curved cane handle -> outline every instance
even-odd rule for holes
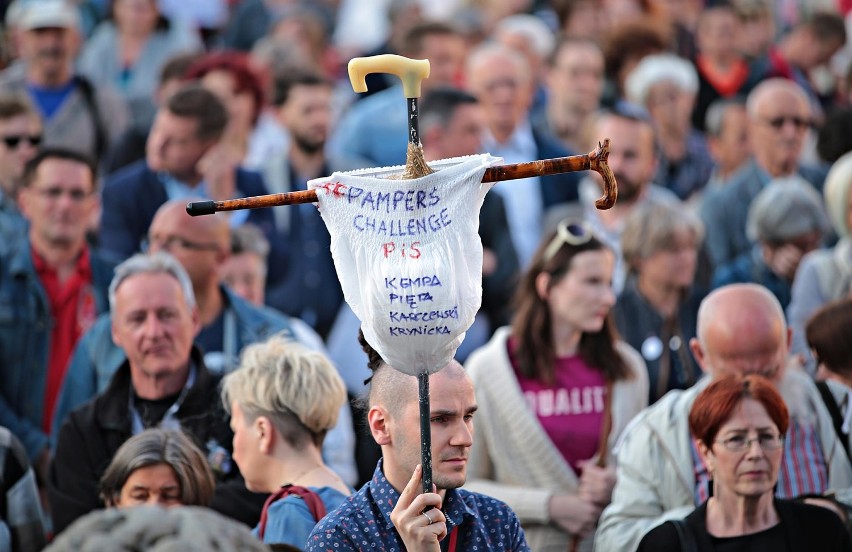
[[[610,138],[605,138],[603,144],[599,143],[598,148],[588,155],[589,163],[589,169],[599,173],[602,177],[604,184],[604,195],[595,202],[597,208],[603,210],[611,208],[616,202],[618,194],[617,183],[614,175],[607,162],[610,149]]]
[[[430,64],[428,60],[417,60],[393,54],[382,54],[374,56],[353,58],[348,65],[348,71],[353,90],[360,93],[368,91],[365,78],[370,73],[386,73],[395,75],[401,79],[403,85],[404,97],[409,98],[419,98],[421,94],[421,81],[430,76]]]

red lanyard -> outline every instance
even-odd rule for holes
[[[458,526],[455,526],[451,532],[450,531],[449,539],[448,552],[455,552],[458,536]]]

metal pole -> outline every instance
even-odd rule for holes
[[[431,443],[431,419],[429,385],[429,373],[423,369],[418,375],[418,391],[420,422],[421,446],[422,484],[424,493],[432,493],[432,466]]]

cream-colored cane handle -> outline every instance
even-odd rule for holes
[[[428,60],[417,60],[393,54],[382,54],[376,56],[353,58],[348,65],[348,71],[353,90],[360,93],[368,91],[365,78],[370,73],[386,73],[395,75],[401,79],[405,98],[419,98],[421,94],[421,84],[422,80],[429,77],[430,71],[430,65]]]

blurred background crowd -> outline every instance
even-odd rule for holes
[[[371,478],[379,452],[362,420],[368,361],[357,340],[359,322],[345,303],[331,256],[329,235],[313,204],[191,218],[183,210],[191,199],[224,199],[305,189],[307,181],[338,171],[405,163],[408,117],[400,83],[393,75],[371,74],[366,94],[353,93],[345,68],[350,58],[390,52],[431,62],[431,76],[423,82],[419,130],[428,161],[488,152],[510,163],[588,153],[606,137],[612,141],[609,163],[619,184],[619,202],[607,212],[593,208],[603,185],[594,173],[572,173],[500,183],[485,197],[478,228],[484,249],[482,307],[456,358],[470,368],[478,393],[503,363],[517,398],[479,416],[538,417],[530,458],[490,459],[474,478],[512,506],[544,551],[550,529],[561,546],[572,535],[591,547],[595,526],[615,486],[613,444],[632,418],[672,390],[690,390],[708,370],[701,356],[699,307],[712,290],[737,283],[759,284],[777,300],[792,337],[786,354],[808,381],[843,381],[851,358],[831,349],[850,339],[830,323],[811,327],[812,316],[844,299],[852,288],[852,48],[847,41],[852,2],[839,0],[0,0],[0,400],[0,425],[10,430],[8,458],[17,458],[21,478],[31,465],[44,529],[59,532],[81,515],[117,499],[96,492],[105,468],[125,439],[195,407],[202,418],[218,408],[217,379],[237,369],[243,348],[280,333],[330,357],[350,399],[332,407],[337,417],[322,444],[322,460],[354,489]],[[231,428],[211,422],[193,434],[219,484],[240,472],[231,465]],[[554,514],[553,489],[574,489],[582,472],[595,470],[608,484]],[[249,497],[217,496],[201,501],[254,527]],[[524,447],[522,430],[485,428],[491,447]],[[188,368],[176,386],[140,376],[152,364]],[[508,471],[550,493],[516,496],[499,486]],[[836,387],[839,438],[848,433],[852,413],[843,387]],[[788,494],[824,493],[831,486],[827,468]],[[161,332],[176,351],[151,351],[149,331]],[[549,475],[536,462],[555,452]],[[595,454],[611,460],[594,468],[586,461]],[[162,328],[146,328],[148,308]],[[181,303],[188,312],[161,314]],[[208,385],[198,398],[184,391]],[[163,276],[176,286],[153,285]]]

